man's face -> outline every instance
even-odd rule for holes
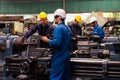
[[[54,16],[54,20],[55,24],[58,24],[59,16],[55,15],[57,16]]]
[[[43,25],[45,25],[47,22],[47,18],[41,18],[40,21],[42,24]]]
[[[75,18],[74,22],[77,26],[79,23]]]
[[[97,22],[92,22],[90,25],[93,27],[95,27],[95,23]]]

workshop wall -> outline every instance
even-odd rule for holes
[[[28,14],[39,13],[41,11],[46,11],[48,13],[52,13],[58,8],[63,8],[63,7],[64,5],[64,7],[66,10],[66,12],[71,13],[87,12],[98,11],[109,12],[113,12],[120,11],[120,0],[4,0],[0,0],[0,14]],[[66,1],[64,2],[65,6],[64,4],[63,6],[63,1]]]
[[[41,11],[46,11],[47,13],[51,13],[55,11],[57,7],[58,8],[62,8],[62,1],[51,1],[53,2],[47,1],[42,0],[44,1],[33,1],[35,0],[31,1],[18,1],[20,0],[16,1],[18,0],[14,1],[10,0],[12,1],[7,0],[9,1],[3,0],[5,1],[0,1],[0,13],[3,14],[22,14],[26,13],[24,14],[29,13],[27,14],[35,13],[39,13]]]
[[[66,0],[66,8],[67,12],[90,12],[95,11],[96,13],[96,11],[111,12],[116,11],[120,11],[120,7],[119,3],[120,5],[120,0]]]

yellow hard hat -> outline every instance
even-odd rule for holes
[[[47,14],[44,12],[40,12],[40,15],[39,13],[38,18],[47,18]]]
[[[77,15],[76,15],[74,19],[79,22],[82,22],[82,20],[81,16]]]

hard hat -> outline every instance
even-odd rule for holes
[[[97,21],[97,18],[95,17],[93,17],[91,18],[89,23],[93,23],[91,22]]]
[[[47,14],[45,12],[41,12],[38,16],[40,18],[47,18]]]
[[[54,16],[59,15],[57,16],[61,16],[61,18],[65,19],[66,17],[66,12],[62,9],[58,9],[54,12]]]
[[[73,18],[78,22],[82,22],[81,16],[77,15]]]

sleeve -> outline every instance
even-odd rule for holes
[[[98,27],[97,30],[96,34],[94,31],[94,35],[97,35],[101,38],[105,37],[104,36],[104,32],[102,28],[100,27]]]
[[[53,37],[54,36],[53,40],[49,40],[49,43],[50,47],[53,47],[61,45],[60,42],[61,44],[62,39],[63,35],[62,37],[62,32],[60,28],[56,28],[54,31]]]
[[[47,37],[51,39],[53,34],[54,29],[55,28],[51,25],[47,34]]]
[[[35,33],[37,29],[38,25],[35,25],[35,26],[25,33],[24,36],[25,37],[27,38]]]
[[[98,35],[104,34],[104,32],[102,28],[100,27],[96,30],[98,30],[97,36]]]
[[[102,28],[99,29],[99,34],[101,39],[104,38],[104,32]]]
[[[80,27],[79,31],[80,29],[80,33],[79,33],[81,37],[82,33],[82,28],[83,27],[79,26]]]
[[[72,28],[73,26],[73,24],[69,25],[68,26],[71,32],[72,36],[72,37],[76,37]]]

